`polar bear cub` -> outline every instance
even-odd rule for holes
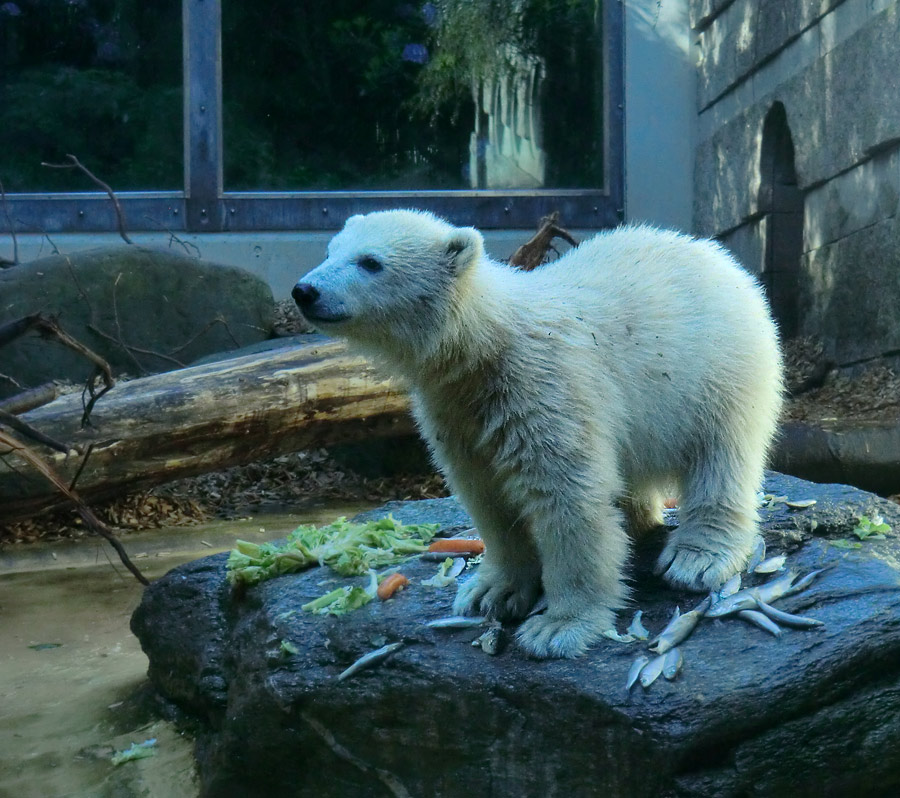
[[[658,568],[672,585],[705,591],[716,588],[744,566],[757,535],[757,493],[781,406],[781,359],[775,326],[758,284],[718,244],[648,227],[626,227],[601,233],[555,261],[527,274],[487,258],[478,230],[456,227],[424,211],[397,210],[352,217],[329,244],[326,260],[294,287],[293,295],[305,317],[322,331],[344,337],[403,379],[410,390],[414,415],[439,467],[474,520],[487,546],[484,561],[458,591],[454,610],[516,620],[526,616],[543,590],[549,609],[523,622],[517,636],[524,649],[538,657],[577,657],[614,623],[614,613],[628,598],[623,576],[629,549],[626,521],[633,533],[661,523],[663,492],[672,486],[680,496],[680,520],[659,557]]]

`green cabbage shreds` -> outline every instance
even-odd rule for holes
[[[362,524],[352,523],[341,517],[329,525],[318,528],[311,525],[303,525],[291,532],[283,545],[238,541],[226,564],[228,581],[233,585],[252,585],[272,577],[301,570],[316,564],[327,565],[342,576],[364,575],[371,568],[378,568],[394,564],[411,555],[424,551],[438,528],[438,524],[404,525],[389,517]]]
[[[371,601],[373,596],[360,587],[356,586],[350,587],[345,586],[336,589],[302,606],[302,610],[318,614],[329,614],[337,616],[343,615],[364,605]]]

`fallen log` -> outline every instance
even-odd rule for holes
[[[49,436],[83,450],[94,444],[77,479],[78,493],[85,502],[93,502],[165,482],[281,454],[375,437],[408,434],[414,430],[406,396],[389,380],[375,373],[364,357],[349,353],[344,343],[317,336],[309,343],[192,367],[119,383],[95,405],[88,428],[81,429],[82,406],[80,394],[68,395],[22,415],[20,419]],[[15,453],[0,451],[0,523],[24,519],[43,512],[71,505],[69,501]],[[47,462],[69,483],[75,476],[84,459],[74,452],[66,454],[44,450]]]

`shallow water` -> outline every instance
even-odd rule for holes
[[[142,587],[120,564],[114,552],[104,543],[91,540],[74,543],[7,547],[0,552],[0,798],[61,798],[65,796],[188,798],[199,795],[192,755],[193,741],[169,722],[147,716],[132,699],[146,683],[147,660],[129,629],[130,616],[140,600]],[[294,515],[260,516],[249,520],[208,524],[127,535],[121,539],[133,560],[151,581],[181,562],[230,548],[238,537],[258,542],[281,537],[301,523],[326,523],[341,515],[351,516],[371,506],[335,507]],[[110,753],[154,737],[156,756],[113,767],[109,759]]]

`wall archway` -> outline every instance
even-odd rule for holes
[[[760,162],[759,208],[765,219],[765,245],[761,278],[783,338],[789,338],[797,334],[800,324],[799,280],[803,241],[803,194],[798,185],[794,159],[794,146],[785,108],[781,102],[775,102],[767,113],[763,123]]]

